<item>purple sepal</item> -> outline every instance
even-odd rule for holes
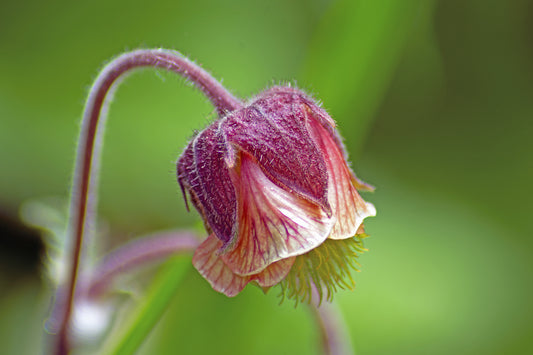
[[[214,232],[217,238],[226,244],[232,239],[236,226],[236,202],[235,193],[224,158],[226,146],[218,128],[220,121],[217,121],[198,134],[188,146],[178,161],[177,165],[178,181],[183,190],[188,191],[195,206],[203,216],[208,228]]]
[[[222,121],[221,128],[228,142],[235,146],[237,150],[242,150],[252,155],[257,161],[262,170],[275,184],[289,192],[294,193],[321,206],[329,215],[331,211],[327,197],[327,168],[323,157],[317,146],[310,135],[307,124],[309,106],[310,102],[303,97],[301,93],[289,88],[275,88],[268,91],[244,108],[233,112]]]
[[[292,193],[321,207],[328,216],[332,216],[332,209],[328,200],[328,176],[327,165],[315,137],[311,134],[310,120],[318,122],[329,131],[342,149],[342,145],[335,133],[334,123],[328,115],[311,100],[298,90],[286,87],[274,87],[260,95],[245,107],[231,112],[202,131],[190,142],[177,163],[178,180],[183,192],[188,191],[193,204],[203,216],[207,229],[213,232],[218,239],[224,243],[223,250],[228,250],[228,245],[233,244],[238,222],[235,190],[229,174],[229,169],[239,169],[238,152],[243,151],[251,155],[263,172],[273,183],[287,192]]]

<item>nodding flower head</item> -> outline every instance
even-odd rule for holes
[[[289,87],[274,87],[261,94],[244,107],[230,112],[197,134],[188,145],[177,162],[178,181],[187,200],[187,193],[192,203],[202,216],[209,235],[196,251],[193,258],[193,264],[215,290],[231,297],[237,295],[250,281],[266,289],[281,283],[283,295],[301,301],[310,298],[312,288],[316,286],[322,298],[324,288],[330,300],[336,288],[352,288],[354,284],[349,272],[358,265],[355,260],[357,253],[362,251],[363,219],[376,214],[374,206],[361,198],[357,190],[372,190],[372,187],[358,180],[348,165],[344,148],[331,117],[312,100],[300,91]]]

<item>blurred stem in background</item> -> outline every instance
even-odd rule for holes
[[[350,336],[347,325],[340,309],[335,302],[320,302],[321,297],[315,286],[313,292],[313,299],[309,307],[314,316],[319,327],[322,341],[323,351],[325,355],[346,355],[350,354],[354,355],[355,353]]]

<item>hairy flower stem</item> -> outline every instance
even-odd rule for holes
[[[227,112],[243,107],[241,102],[232,96],[224,87],[205,71],[198,66],[174,51],[154,49],[135,51],[121,55],[109,63],[100,73],[90,91],[84,111],[77,153],[71,196],[68,237],[73,246],[69,255],[71,259],[66,288],[67,296],[57,338],[56,355],[67,355],[70,350],[68,335],[73,308],[77,277],[79,270],[84,234],[88,227],[93,225],[94,213],[96,202],[97,173],[99,169],[99,143],[103,132],[104,118],[106,109],[111,97],[110,92],[116,85],[118,79],[131,70],[143,67],[161,68],[178,73],[186,78],[200,89],[211,100],[221,118]]]
[[[318,291],[314,286],[313,293],[313,300],[310,305],[309,304],[320,330],[323,350],[325,355],[351,355],[355,354],[347,327],[340,311],[336,304],[332,303],[324,302],[319,306],[320,298]]]

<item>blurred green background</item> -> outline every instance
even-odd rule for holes
[[[391,0],[373,1],[283,0],[261,1],[107,1],[75,2],[69,1],[3,0],[0,6],[0,353],[38,354],[42,346],[42,326],[51,293],[40,273],[38,235],[19,221],[19,208],[27,201],[53,196],[68,198],[79,119],[88,88],[104,63],[121,52],[142,47],[163,47],[179,50],[204,66],[239,97],[248,98],[275,83],[292,82],[319,98],[338,123],[359,176],[377,187],[376,193],[363,196],[377,206],[378,216],[367,223],[369,251],[360,258],[362,272],[356,275],[357,290],[338,294],[357,354],[533,354],[532,220],[533,204],[533,1]],[[186,213],[174,174],[174,162],[194,130],[203,128],[215,115],[206,99],[175,75],[147,69],[132,75],[121,85],[111,106],[104,150],[99,213],[114,235],[130,236],[157,229],[197,226],[197,213]],[[306,307],[293,308],[289,302],[279,306],[276,289],[265,296],[253,286],[232,300],[218,294],[191,268],[173,303],[142,351],[159,354],[319,354],[318,332]],[[99,241],[105,249],[117,241]]]

